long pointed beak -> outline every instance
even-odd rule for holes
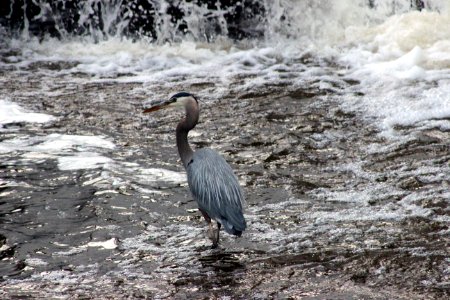
[[[154,106],[143,110],[143,113],[150,113],[156,111],[157,111],[163,108],[165,106],[160,105],[158,106]]]
[[[150,107],[143,110],[143,113],[150,113],[167,107],[173,102],[165,100],[163,101],[158,101],[152,104],[151,105]]]

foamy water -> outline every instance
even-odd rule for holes
[[[7,65],[26,70],[30,64],[37,62],[73,62],[72,67],[56,71],[42,70],[49,77],[82,73],[93,75],[88,81],[125,82],[142,83],[149,100],[168,97],[158,92],[158,86],[176,85],[177,80],[189,85],[201,82],[211,82],[215,84],[199,92],[203,100],[217,100],[228,91],[236,78],[242,77],[243,81],[236,89],[241,92],[259,90],[269,85],[282,83],[300,87],[309,84],[322,89],[334,81],[340,82],[340,75],[360,82],[339,98],[341,105],[345,110],[359,113],[380,128],[380,134],[389,138],[409,140],[408,134],[398,132],[395,126],[409,126],[421,129],[428,128],[450,129],[450,25],[450,13],[444,1],[434,3],[433,7],[439,11],[408,11],[406,6],[397,7],[398,14],[387,13],[387,7],[380,4],[375,9],[361,8],[361,3],[351,4],[345,1],[333,2],[334,14],[346,21],[338,25],[334,23],[326,24],[327,33],[319,29],[306,32],[302,37],[308,44],[285,38],[281,29],[269,24],[267,40],[263,42],[245,41],[238,45],[226,39],[219,40],[214,44],[186,41],[179,43],[162,45],[113,37],[107,40],[95,43],[76,37],[66,41],[51,39],[12,40],[9,47],[21,50],[21,55],[7,57]],[[37,153],[55,157],[61,170],[69,170],[99,168],[113,168],[115,158],[92,150],[99,149],[114,149],[114,144],[103,137],[87,136],[51,135],[46,137],[23,137],[3,140],[0,145],[2,153],[21,150],[23,157],[38,157]],[[51,122],[55,117],[39,113],[26,112],[19,106],[9,101],[1,100],[1,124],[16,122]],[[162,180],[183,183],[183,174],[147,169],[135,174],[135,180],[141,183]],[[315,51],[313,60],[334,59],[342,66],[331,73],[295,62],[299,57]],[[289,2],[281,1],[278,5],[271,6],[272,14],[278,9],[292,19],[300,17],[298,10],[288,12]],[[310,16],[331,13],[323,10],[323,1],[314,8],[309,7]],[[367,17],[346,18],[350,13],[361,10]],[[304,30],[315,23],[311,21],[293,24]],[[354,96],[353,92],[365,93],[364,97]],[[129,173],[136,173],[132,166]]]
[[[343,97],[342,104],[346,109],[361,111],[369,118],[376,118],[384,134],[393,134],[392,128],[396,125],[410,126],[416,124],[437,123],[446,129],[450,126],[445,120],[449,115],[450,100],[448,96],[450,59],[450,15],[446,1],[436,1],[428,6],[441,11],[408,11],[409,1],[398,1],[397,14],[390,16],[392,7],[380,0],[374,9],[363,8],[363,2],[334,1],[332,13],[346,21],[338,24],[324,24],[327,34],[321,29],[305,31],[301,38],[306,40],[301,43],[295,40],[285,38],[281,29],[269,24],[266,41],[245,41],[237,45],[225,39],[219,40],[214,44],[186,41],[179,43],[161,45],[115,37],[94,44],[85,38],[73,38],[67,41],[51,39],[41,42],[36,39],[10,41],[10,47],[21,49],[21,57],[12,56],[8,58],[11,64],[21,69],[36,61],[60,61],[73,62],[73,67],[61,70],[56,73],[85,73],[94,75],[94,80],[144,83],[150,100],[168,96],[155,92],[158,86],[166,86],[180,80],[188,84],[203,82],[214,82],[215,88],[201,91],[202,98],[217,100],[226,93],[235,78],[244,77],[244,83],[239,86],[240,91],[255,90],[276,83],[287,83],[298,87],[318,81],[323,84],[330,81],[329,74],[321,74],[294,62],[305,53],[315,52],[317,59],[336,59],[342,66],[340,73],[346,77],[360,80],[360,84],[354,88],[368,96],[357,99],[347,95]],[[300,18],[300,10],[288,11],[290,1],[281,1],[276,5],[270,6],[274,13],[277,8],[291,19]],[[323,10],[326,1],[321,1],[316,5],[305,10],[313,16],[330,13]],[[315,24],[313,20],[293,23],[294,32],[302,32],[302,26]],[[347,18],[357,11],[365,13],[356,18]]]
[[[202,102],[208,104],[220,102],[223,97],[256,93],[275,86],[288,90],[333,91],[315,96],[316,106],[333,100],[345,112],[354,113],[360,122],[376,129],[376,133],[383,141],[364,146],[358,160],[331,167],[322,171],[349,173],[366,182],[356,185],[349,181],[339,187],[318,187],[307,193],[308,197],[326,204],[313,211],[306,211],[308,201],[291,195],[282,201],[248,208],[246,214],[250,229],[246,235],[247,242],[272,254],[303,249],[311,246],[310,237],[323,233],[339,239],[349,232],[339,227],[340,222],[399,222],[408,218],[421,217],[441,222],[450,222],[447,215],[434,215],[434,207],[423,207],[422,201],[437,196],[449,199],[448,188],[443,182],[450,182],[450,164],[433,161],[413,168],[406,164],[396,171],[399,178],[416,178],[420,182],[434,183],[433,189],[407,191],[378,179],[389,174],[390,170],[369,170],[372,155],[382,156],[414,139],[423,132],[431,132],[429,136],[447,136],[450,129],[450,10],[448,1],[428,1],[427,11],[410,11],[410,1],[376,1],[376,6],[370,9],[365,1],[280,1],[264,1],[267,9],[266,37],[258,40],[245,40],[237,42],[221,37],[210,43],[187,38],[173,43],[154,43],[114,36],[95,42],[85,37],[69,37],[62,40],[29,38],[11,39],[6,47],[14,50],[0,64],[12,72],[36,73],[43,79],[43,87],[32,95],[50,99],[73,91],[75,86],[86,86],[93,83],[136,83],[127,95],[141,99],[143,106],[150,101],[169,97],[166,91],[176,92],[187,86],[204,85],[197,93]],[[159,201],[165,205],[173,205],[153,196],[171,194],[171,188],[186,185],[185,173],[171,166],[165,169],[165,156],[146,158],[156,165],[145,166],[137,162],[125,162],[118,151],[123,149],[112,136],[57,133],[42,135],[22,134],[14,123],[45,126],[64,118],[31,111],[14,102],[22,102],[21,91],[14,91],[6,98],[0,98],[0,132],[7,134],[0,142],[0,155],[15,155],[17,164],[25,164],[30,161],[54,161],[60,171],[69,172],[98,170],[94,177],[85,178],[83,186],[97,186],[96,196],[111,193],[127,195],[126,187],[135,190],[152,203]],[[157,273],[166,274],[198,267],[191,259],[198,247],[206,245],[201,228],[184,223],[170,224],[163,229],[147,225],[143,234],[129,237],[119,242],[109,236],[71,248],[66,245],[56,255],[66,257],[91,249],[122,249],[129,257],[137,251],[146,250],[152,263],[161,263]],[[296,226],[281,230],[267,220],[266,211],[283,211],[288,217],[305,219],[308,224],[300,232]],[[345,133],[324,132],[313,135],[315,143],[326,145],[332,140],[346,139]],[[47,278],[77,282],[77,278],[54,271],[47,274]],[[260,160],[264,153],[249,151],[235,155],[248,159]],[[52,78],[62,78],[69,84],[54,91]],[[85,102],[104,102],[104,97],[115,96],[102,93]],[[39,63],[47,64],[68,63],[60,68],[39,68]],[[397,197],[402,199],[382,206],[372,203]],[[128,259],[118,263],[127,275],[130,265]],[[158,125],[161,120],[151,116],[141,121]],[[160,219],[162,212],[148,211],[148,218]],[[46,263],[31,256],[29,263],[36,266]],[[112,209],[123,210],[122,215],[131,214],[125,207],[111,205]],[[126,149],[133,154],[141,154],[142,149]],[[224,236],[225,243],[232,243],[230,236]],[[333,202],[342,205],[330,211]],[[0,83],[7,83],[7,78],[0,78]],[[85,270],[88,277],[95,273]],[[172,263],[174,269],[167,268]]]
[[[40,113],[28,112],[18,105],[9,101],[5,100],[0,100],[0,125],[5,125],[6,124],[22,122],[33,123],[44,123],[49,122],[55,119],[53,116],[45,114]],[[4,130],[2,126],[0,130]]]
[[[151,182],[160,183],[166,183],[178,185],[185,182],[185,174],[160,168],[142,169],[138,164],[129,164],[118,161],[115,162],[114,152],[115,144],[101,136],[90,136],[59,134],[52,134],[44,136],[32,136],[20,134],[12,138],[5,138],[0,143],[0,155],[11,155],[16,152],[16,164],[26,164],[31,161],[38,162],[42,162],[48,159],[53,159],[57,161],[57,165],[60,170],[69,171],[95,169],[103,169],[111,171],[104,179],[113,184],[117,179],[116,174],[124,173],[133,178],[132,180],[151,186]],[[56,117],[46,114],[29,112],[18,105],[7,101],[0,101],[0,125],[7,126],[16,122],[29,123],[45,123],[55,121]],[[19,131],[15,128],[11,128],[1,128],[5,135]],[[95,152],[100,150],[104,153]],[[150,190],[146,192],[154,192]]]
[[[142,83],[149,100],[165,98],[158,87],[173,85],[174,92],[179,81],[186,85],[208,82],[215,84],[199,92],[202,100],[218,100],[231,89],[239,92],[254,91],[275,84],[286,84],[299,87],[310,85],[320,88],[333,88],[332,82],[341,82],[341,77],[357,80],[358,84],[351,87],[339,98],[340,104],[346,111],[356,112],[379,128],[380,134],[391,139],[408,140],[415,130],[406,133],[397,131],[395,126],[407,126],[420,129],[429,128],[438,128],[445,131],[450,130],[450,13],[445,1],[437,1],[428,7],[436,11],[409,11],[406,1],[400,2],[395,15],[388,11],[393,8],[381,1],[373,10],[362,6],[362,2],[335,1],[332,12],[324,11],[326,1],[320,1],[316,6],[308,6],[309,17],[313,16],[335,14],[342,22],[323,25],[327,32],[312,20],[293,24],[295,31],[301,34],[302,43],[285,37],[286,32],[269,21],[266,41],[244,41],[238,44],[224,38],[213,44],[188,41],[172,44],[152,44],[145,41],[132,41],[125,38],[112,37],[94,44],[87,39],[74,37],[68,40],[47,39],[42,41],[32,38],[28,40],[19,39],[11,40],[9,47],[20,50],[21,55],[11,55],[2,64],[26,71],[31,64],[38,62],[72,62],[71,67],[58,70],[37,70],[47,76],[70,76],[81,73],[92,75],[89,79],[74,79],[79,82],[127,82]],[[44,137],[22,137],[3,140],[0,145],[1,152],[21,151],[23,157],[38,157],[44,155],[56,157],[60,170],[88,169],[115,165],[114,156],[102,154],[95,149],[113,150],[114,144],[105,137],[60,135],[56,134]],[[0,120],[2,124],[17,122],[52,122],[53,116],[25,111],[13,102],[2,100]],[[138,182],[165,180],[182,183],[183,174],[147,169],[134,175]],[[321,67],[308,67],[296,61],[307,53],[313,53],[313,60],[335,60],[339,65],[336,70],[325,72]],[[282,12],[291,22],[302,15],[301,10],[288,11],[289,5],[298,5],[296,1],[280,1],[269,8],[274,17]],[[356,11],[364,12],[359,17],[346,18]],[[243,78],[239,86],[232,86],[237,78]],[[353,92],[364,93],[364,97],[355,96]]]
[[[384,134],[395,135],[393,128],[397,125],[407,126],[438,127],[447,131],[449,127],[448,119],[450,112],[450,51],[450,28],[450,14],[447,10],[441,13],[425,11],[419,12],[411,12],[390,17],[382,24],[367,28],[348,28],[347,33],[347,39],[353,47],[340,58],[350,66],[349,75],[356,79],[361,80],[363,91],[368,94],[359,101],[352,97],[342,104],[350,110],[356,109],[361,110],[369,117],[375,117]]]

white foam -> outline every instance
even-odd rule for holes
[[[74,148],[81,151],[87,148],[101,148],[112,149],[116,146],[111,142],[100,136],[92,136],[72,135],[50,134],[44,138],[43,142],[33,147],[33,148],[43,152],[56,152],[66,151],[70,150]]]
[[[334,49],[328,53],[338,56],[340,62],[349,66],[348,76],[362,81],[361,87],[366,96],[361,99],[349,95],[342,97],[344,109],[362,111],[369,117],[376,117],[385,133],[391,134],[395,125],[412,125],[422,121],[448,118],[449,99],[446,95],[448,91],[450,52],[449,28],[442,24],[448,24],[449,19],[447,15],[434,12],[411,12],[393,16],[380,25],[371,27],[359,26],[350,26],[346,29],[347,35],[345,50]],[[274,82],[285,82],[293,85],[292,81],[283,79],[277,70],[280,68],[298,77],[298,85],[303,86],[309,82],[316,82],[319,88],[326,88],[329,81],[333,79],[325,73],[299,72],[301,65],[292,65],[292,59],[299,56],[305,51],[295,45],[289,43],[261,48],[239,49],[222,44],[223,47],[190,42],[182,42],[177,44],[155,45],[142,42],[132,42],[126,39],[112,39],[98,43],[81,43],[77,41],[62,42],[51,40],[24,46],[31,48],[30,60],[59,60],[79,62],[74,68],[60,72],[81,72],[97,75],[97,81],[142,82],[146,84],[151,98],[168,97],[160,93],[153,86],[164,86],[179,79],[187,85],[202,82],[214,82],[214,93],[210,93],[210,89],[200,90],[200,96],[207,99],[218,98],[229,90],[228,86],[238,77],[244,77],[243,82],[236,88],[241,91],[256,90]],[[450,127],[449,122],[442,121],[440,127]],[[432,82],[437,82],[438,86],[429,91]],[[411,23],[423,25],[428,30],[422,31],[422,27]],[[397,29],[408,36],[397,33]],[[118,73],[126,75],[117,77]]]
[[[98,136],[67,135],[61,134],[51,134],[44,136],[38,136],[30,137],[25,135],[17,138],[7,139],[0,142],[0,153],[20,152],[19,156],[21,160],[25,161],[29,160],[34,161],[43,161],[47,159],[57,159],[59,170],[73,170],[86,169],[103,168],[112,163],[112,159],[91,150],[110,150],[115,148],[114,143],[105,139],[104,137]]]
[[[189,72],[190,68],[215,60],[228,52],[207,45],[203,46],[193,42],[184,42],[177,44],[170,44],[158,45],[149,43],[145,41],[134,41],[124,38],[112,38],[98,43],[88,43],[78,40],[73,40],[62,42],[56,39],[47,39],[43,41],[33,39],[25,44],[19,40],[13,41],[13,46],[20,48],[25,47],[27,51],[27,59],[20,65],[25,67],[32,61],[70,61],[78,63],[70,72],[80,72],[110,77],[118,73],[130,73],[137,75],[142,72],[149,75],[153,74],[158,78],[158,71],[169,74],[179,74],[183,72]]]
[[[401,125],[410,125],[417,124],[425,120],[442,119],[446,119],[450,118],[450,80],[449,84],[441,87],[427,89],[418,94],[415,98],[411,99],[399,107],[387,107],[385,122],[388,126]]]
[[[438,126],[442,128],[448,128],[450,115],[450,25],[450,10],[445,10],[440,13],[427,11],[406,13],[392,16],[380,25],[371,27],[348,27],[347,38],[349,44],[357,46],[352,47],[341,57],[341,61],[350,66],[349,75],[361,81],[361,87],[366,95],[362,97],[346,96],[343,105],[345,109],[361,111],[370,118],[375,118],[386,137],[396,136],[395,125],[410,126],[422,126],[427,123],[434,127],[439,119]]]
[[[450,67],[450,55],[448,46],[450,42],[450,30],[448,26],[450,19],[450,15],[449,11],[437,12],[423,11],[421,12],[413,11],[405,13],[394,15],[378,26],[366,27],[360,27],[352,26],[347,28],[347,42],[351,44],[356,44],[362,50],[369,51],[362,53],[371,54],[366,58],[371,62],[393,61],[403,56],[415,48],[423,49],[418,58],[416,55],[414,62],[428,69],[446,68]]]
[[[66,156],[58,157],[58,168],[61,170],[70,170],[89,169],[93,169],[103,167],[107,164],[111,164],[113,162],[112,159],[95,153],[89,152],[84,152],[73,156]]]
[[[39,258],[26,258],[25,261],[26,265],[33,267],[44,266],[49,264],[43,260]]]
[[[111,142],[100,136],[65,135],[61,134],[51,134],[46,136],[36,136],[32,137],[24,136],[23,137],[4,140],[0,143],[0,153],[6,153],[16,151],[20,151],[38,153],[51,154],[76,151],[83,151],[92,148],[101,148],[112,149],[116,146]]]
[[[106,249],[114,249],[118,247],[118,242],[116,238],[111,238],[111,239],[104,241],[93,242],[89,242],[87,245],[87,247],[100,247]]]
[[[5,100],[0,100],[0,125],[18,122],[35,123],[43,123],[50,122],[56,118],[47,114],[28,112],[26,112],[23,108],[16,104]],[[3,130],[1,126],[0,130]]]
[[[161,181],[173,183],[178,184],[186,183],[186,172],[178,172],[160,168],[148,168],[146,169],[138,169],[139,174],[136,176],[139,180],[139,182],[143,183],[156,181]]]

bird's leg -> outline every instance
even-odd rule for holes
[[[217,248],[218,245],[219,231],[214,225],[214,222],[211,222],[209,225],[209,231],[208,229],[209,238],[211,239],[212,243],[212,244],[211,248],[213,249]]]
[[[202,214],[204,218],[208,225],[209,224],[211,223],[211,219],[207,213],[201,209],[199,207],[199,210]]]
[[[213,222],[212,222],[210,217],[209,216],[206,212],[199,208],[199,210],[202,214],[205,220],[208,225],[207,236],[213,243],[213,248],[217,247],[217,243],[213,242],[215,241],[215,234],[213,226]]]
[[[217,222],[217,229],[216,227],[213,231],[213,236],[212,240],[213,242],[212,249],[217,248],[219,240],[219,234],[221,226],[221,223]]]
[[[207,235],[208,237],[212,242],[213,243],[211,248],[213,249],[217,248],[219,239],[219,233],[221,226],[221,225],[218,221],[217,224],[217,228],[215,228],[214,223],[206,212],[199,208],[199,209],[208,225]]]
[[[211,240],[212,242],[212,244],[211,248],[213,249],[217,248],[219,240],[219,235],[221,224],[218,222],[212,222],[210,223],[209,224],[208,236]],[[216,223],[217,223],[217,227],[213,225]]]

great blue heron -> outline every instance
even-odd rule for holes
[[[144,110],[144,113],[153,112],[165,107],[176,106],[184,106],[186,113],[186,117],[179,122],[176,128],[176,142],[179,154],[184,167],[186,170],[189,187],[194,198],[198,204],[199,209],[206,221],[209,227],[208,232],[208,236],[212,241],[212,248],[216,248],[219,240],[219,232],[222,225],[227,233],[238,236],[246,229],[246,222],[243,215],[242,205],[244,200],[242,191],[240,187],[237,179],[230,166],[221,155],[211,149],[200,149],[194,152],[191,148],[188,142],[188,132],[197,125],[199,117],[199,107],[197,99],[191,93],[181,92],[174,95],[168,100],[159,102]],[[217,221],[217,228],[214,228],[213,220]]]

